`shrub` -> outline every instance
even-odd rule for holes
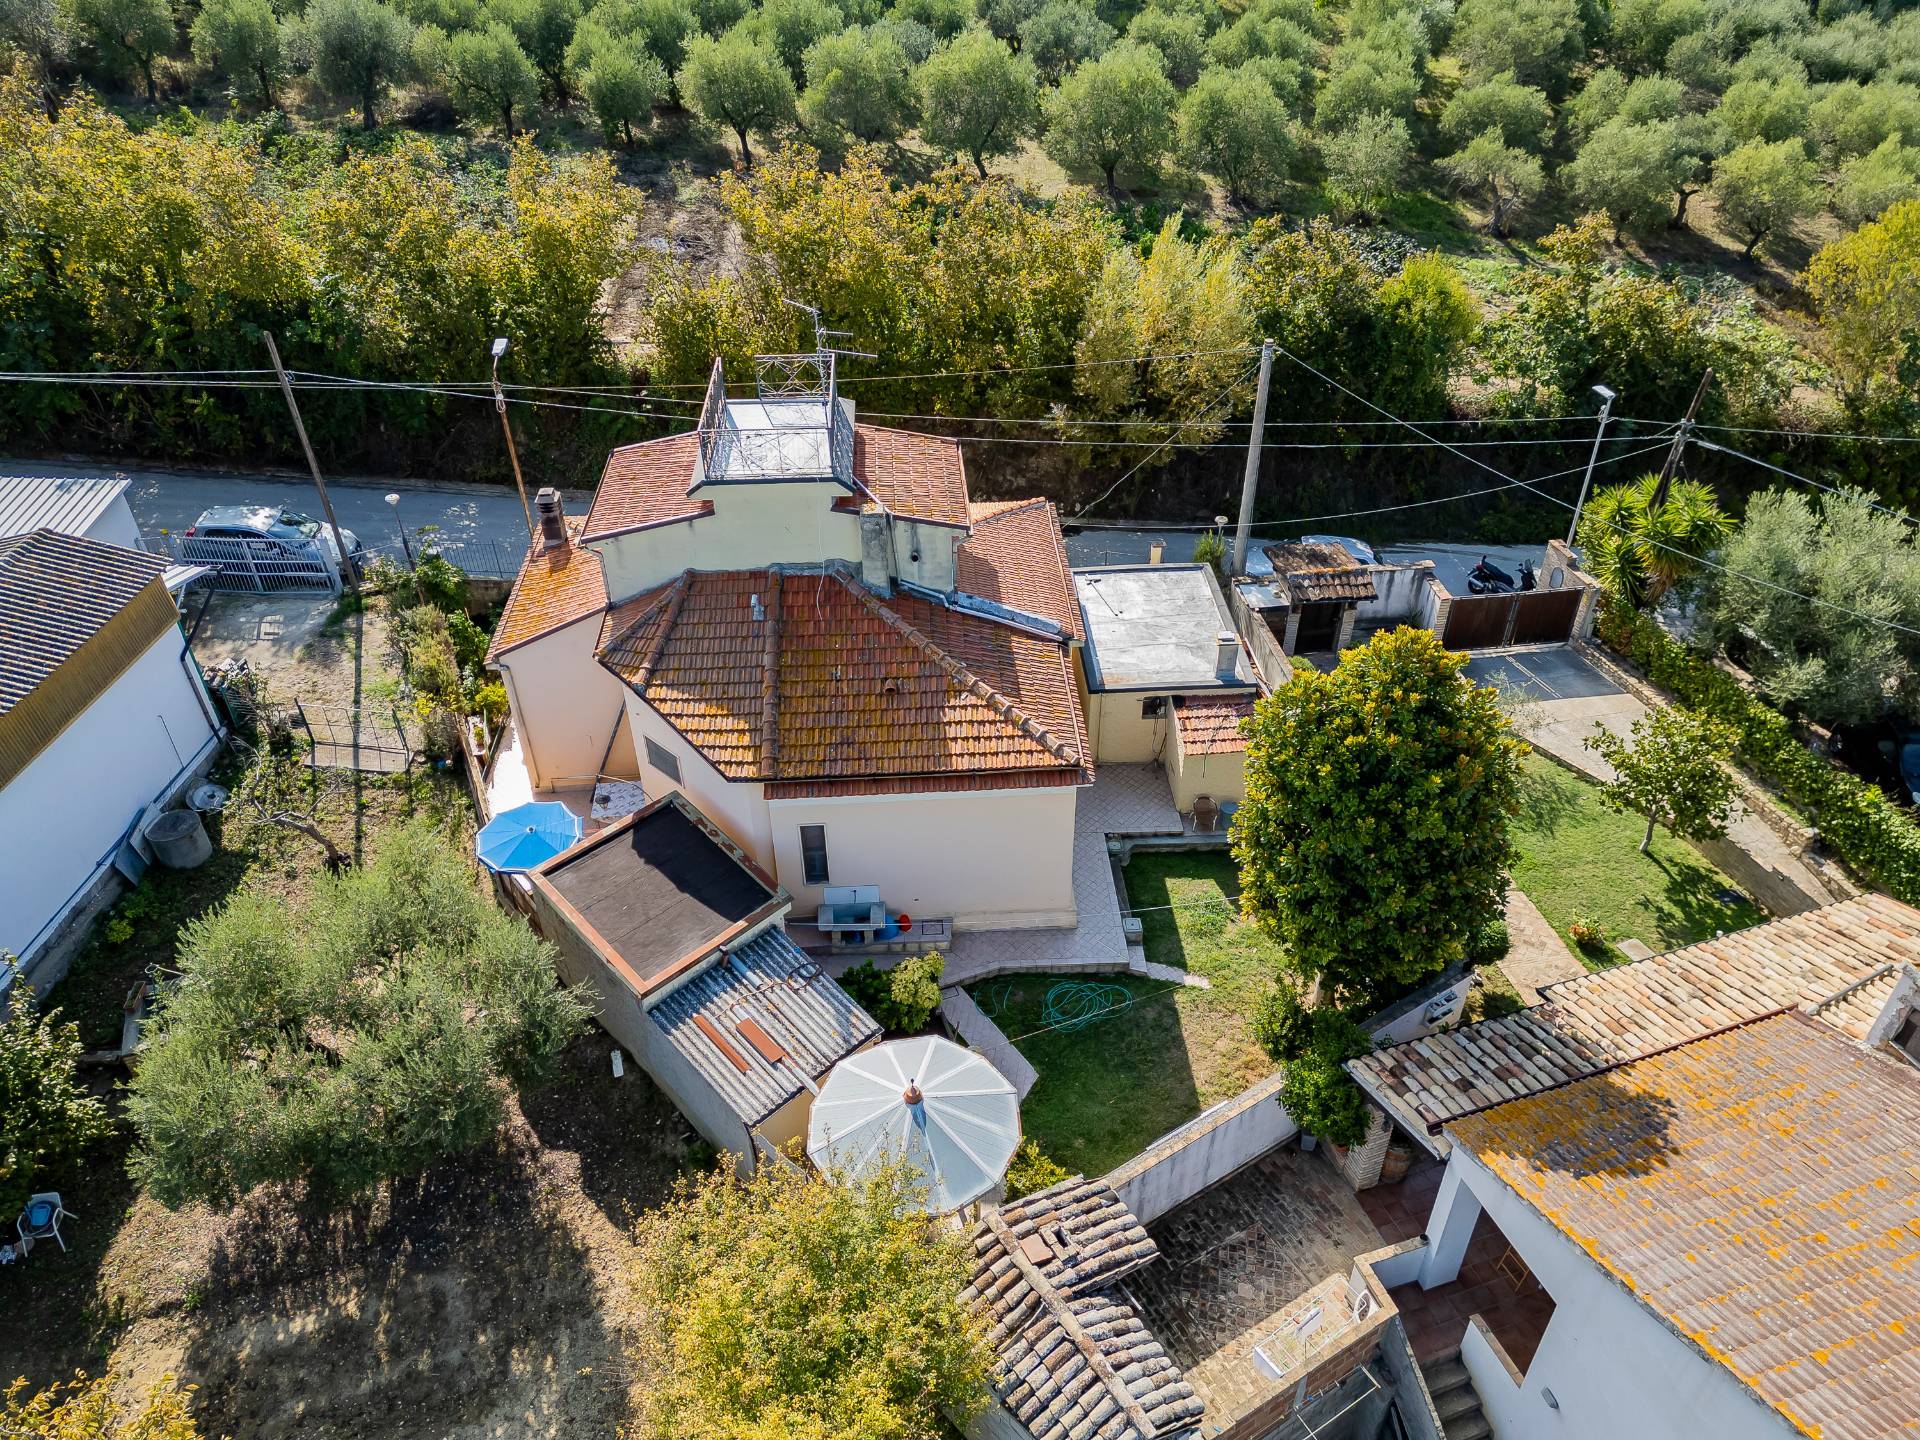
[[[1679,644],[1651,619],[1611,604],[1602,612],[1598,632],[1603,642],[1638,665],[1654,683],[1689,708],[1726,722],[1735,731],[1737,759],[1811,817],[1824,839],[1861,877],[1906,903],[1920,903],[1920,831],[1909,814],[1895,806],[1880,789],[1812,754],[1795,735],[1788,719],[1746,691],[1735,678]]]
[[[1223,582],[1227,579],[1228,546],[1222,534],[1217,530],[1207,530],[1196,536],[1192,557],[1193,562],[1210,565]]]
[[[1510,948],[1510,936],[1505,917],[1497,917],[1487,921],[1468,943],[1467,958],[1470,965],[1479,966],[1495,963],[1506,957]]]
[[[1372,1050],[1371,1038],[1347,1013],[1332,1006],[1307,1009],[1292,988],[1285,983],[1258,1003],[1253,1020],[1253,1036],[1267,1054],[1285,1067],[1280,1101],[1300,1128],[1335,1145],[1348,1146],[1364,1139],[1370,1125],[1369,1108],[1362,1092],[1344,1069],[1344,1062]]]
[[[1608,935],[1603,924],[1588,914],[1581,913],[1575,915],[1568,923],[1568,935],[1578,949],[1590,954],[1597,954],[1604,950]]]
[[[871,959],[843,974],[840,984],[889,1031],[912,1034],[924,1030],[940,1001],[940,977],[944,969],[944,957],[935,951],[903,959],[889,970],[879,970]]]
[[[1005,1174],[1006,1199],[1015,1200],[1047,1188],[1071,1178],[1069,1172],[1043,1153],[1032,1138],[1023,1138]]]
[[[145,1392],[136,1409],[123,1409],[114,1393],[122,1386],[112,1373],[91,1380],[81,1371],[70,1381],[27,1395],[25,1378],[16,1379],[0,1395],[0,1434],[11,1440],[187,1440],[200,1440],[201,1433],[188,1405],[192,1387],[179,1387],[172,1375],[161,1375]]]
[[[10,1221],[48,1178],[68,1173],[87,1152],[110,1133],[112,1126],[103,1102],[83,1089],[76,1068],[82,1049],[77,1025],[38,1013],[27,999],[15,999],[11,1013],[0,1022],[0,1215]],[[14,1432],[0,1427],[0,1435]]]

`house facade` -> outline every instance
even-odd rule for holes
[[[223,732],[184,639],[159,556],[47,528],[0,539],[0,950],[12,954],[27,982],[40,990],[57,980],[89,917],[119,889],[119,876],[143,868],[134,833],[141,818],[165,806],[206,770]]]
[[[957,927],[1048,927],[1074,924],[1072,837],[1078,792],[1094,770],[1077,680],[1078,620],[1056,515],[1047,502],[974,504],[956,442],[858,423],[826,355],[762,359],[753,398],[729,398],[717,363],[698,430],[614,451],[587,516],[569,520],[543,491],[540,537],[517,582],[489,656],[506,681],[519,749],[536,792],[564,793],[604,777],[640,780],[648,797],[683,793],[791,895],[801,916],[819,908],[828,887],[877,885],[889,914],[950,919]]]

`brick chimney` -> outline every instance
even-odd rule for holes
[[[568,542],[564,512],[560,493],[554,487],[544,487],[536,492],[535,505],[541,551],[550,551],[564,547]]]

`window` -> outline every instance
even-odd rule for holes
[[[803,825],[799,827],[804,883],[824,885],[828,882],[829,872],[824,825]]]
[[[1892,1044],[1916,1062],[1920,1064],[1920,1007],[1909,1011],[1903,1022],[1892,1037]]]
[[[645,738],[645,749],[649,765],[677,785],[681,782],[681,773],[677,758],[651,738]]]
[[[1144,698],[1141,703],[1141,718],[1144,720],[1162,718],[1166,712],[1166,697],[1162,696]]]

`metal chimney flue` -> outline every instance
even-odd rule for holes
[[[535,502],[540,546],[543,551],[550,551],[567,545],[566,521],[560,492],[552,487],[543,487],[536,493]]]

